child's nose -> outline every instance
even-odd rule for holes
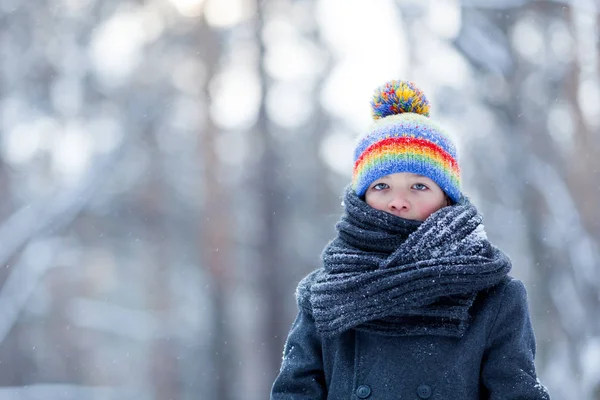
[[[392,198],[389,204],[390,209],[398,211],[403,210],[405,211],[410,209],[410,204],[406,196],[400,193],[396,193]]]

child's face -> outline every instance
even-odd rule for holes
[[[433,213],[438,210],[448,205],[445,194],[439,186],[432,180],[423,176],[411,173],[401,172],[403,173],[396,173],[385,176],[375,181],[370,185],[365,194],[365,201],[373,208],[390,213],[403,218],[412,220],[423,221]]]

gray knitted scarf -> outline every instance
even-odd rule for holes
[[[508,257],[488,241],[482,223],[482,218],[473,205],[464,197],[459,203],[440,209],[423,222],[408,220],[370,207],[348,187],[344,196],[345,213],[336,226],[339,235],[324,249],[322,256],[323,267],[310,274],[301,281],[297,289],[298,305],[312,314],[318,331],[325,336],[336,335],[352,328],[396,336],[413,335],[435,335],[462,337],[468,326],[470,309],[478,292],[496,285],[505,279],[511,267]]]

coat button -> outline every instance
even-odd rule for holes
[[[418,386],[417,390],[417,394],[419,398],[424,399],[429,399],[432,393],[431,387],[428,385],[423,384],[423,385]]]
[[[371,388],[369,386],[365,385],[361,385],[357,388],[356,392],[357,396],[361,399],[365,399],[370,396],[371,392]]]

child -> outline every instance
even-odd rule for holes
[[[352,183],[344,193],[345,213],[336,226],[338,235],[323,251],[323,266],[303,279],[297,289],[299,312],[287,339],[281,369],[271,391],[271,400],[296,399],[549,399],[548,393],[537,379],[534,364],[535,341],[528,311],[526,292],[522,282],[507,276],[512,264],[507,256],[487,240],[480,214],[460,190],[460,177],[455,147],[441,127],[428,118],[429,104],[422,92],[409,81],[391,81],[377,89],[372,102],[375,123],[357,142]]]

